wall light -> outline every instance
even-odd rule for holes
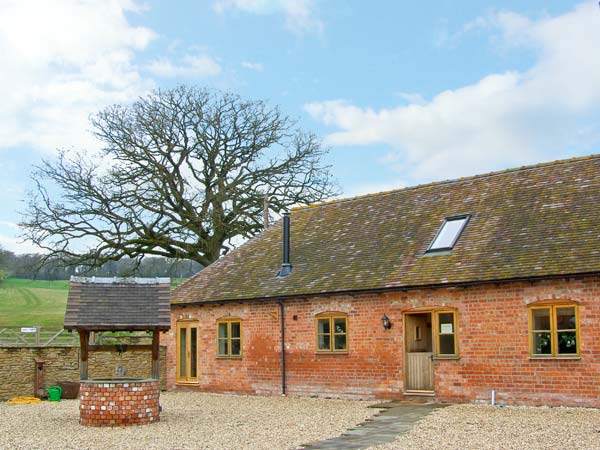
[[[385,313],[381,319],[384,329],[389,329],[392,327],[392,323]]]

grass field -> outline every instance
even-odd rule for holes
[[[69,285],[69,281],[65,280],[50,281],[8,278],[0,285],[0,326],[33,326],[37,325],[48,326],[62,326],[65,312]],[[183,279],[172,279],[172,288],[180,283]]]
[[[54,281],[30,280],[23,279],[7,278],[0,285],[0,326],[32,326],[36,325],[49,326],[62,326],[65,312],[69,281],[64,280]]]

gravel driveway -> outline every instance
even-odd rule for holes
[[[574,449],[581,450],[600,449],[600,410],[587,408],[507,407],[503,408],[487,406],[465,405],[455,405],[437,410],[417,423],[412,430],[396,439],[393,443],[372,448],[372,450],[408,449],[415,450],[436,448],[441,450],[498,449],[536,450],[541,449]]]
[[[161,393],[163,410],[160,423],[144,426],[108,429],[83,427],[78,424],[78,400],[64,400],[59,403],[46,402],[29,405],[11,405],[0,402],[0,449],[234,449],[291,449],[308,442],[337,436],[376,413],[377,409],[367,408],[372,402],[347,401],[319,399],[241,396],[195,393]],[[412,430],[396,439],[393,443],[372,448],[372,450],[413,449],[512,449],[527,450],[572,448],[577,449],[600,449],[600,410],[583,408],[511,407],[504,408],[470,405],[455,405],[435,411],[418,422]]]
[[[194,393],[161,393],[162,414],[160,423],[150,425],[111,429],[82,427],[78,423],[78,400],[64,400],[59,403],[48,402],[26,405],[11,405],[0,402],[0,449],[201,449],[288,449],[314,440],[337,436],[346,429],[359,423],[376,413],[376,409],[367,408],[372,402],[349,401],[303,398],[257,397]]]

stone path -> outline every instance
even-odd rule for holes
[[[422,404],[393,401],[372,406],[383,410],[371,419],[353,428],[348,430],[339,437],[321,441],[317,441],[301,446],[300,449],[313,450],[356,450],[391,442],[399,435],[411,429],[416,422],[436,409],[450,405],[429,403]]]

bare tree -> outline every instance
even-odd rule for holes
[[[93,133],[104,145],[101,158],[93,158],[84,151],[69,153],[61,151],[56,161],[46,160],[36,167],[33,177],[36,187],[29,195],[28,205],[21,224],[25,237],[44,249],[47,258],[60,258],[65,264],[97,267],[108,261],[152,255],[193,260],[206,266],[229,251],[236,242],[262,231],[264,196],[268,194],[270,214],[278,214],[294,205],[323,201],[336,193],[328,167],[321,162],[326,151],[314,134],[297,129],[295,122],[263,101],[246,101],[235,95],[181,86],[169,90],[159,90],[127,106],[115,105],[100,112],[91,119]]]

